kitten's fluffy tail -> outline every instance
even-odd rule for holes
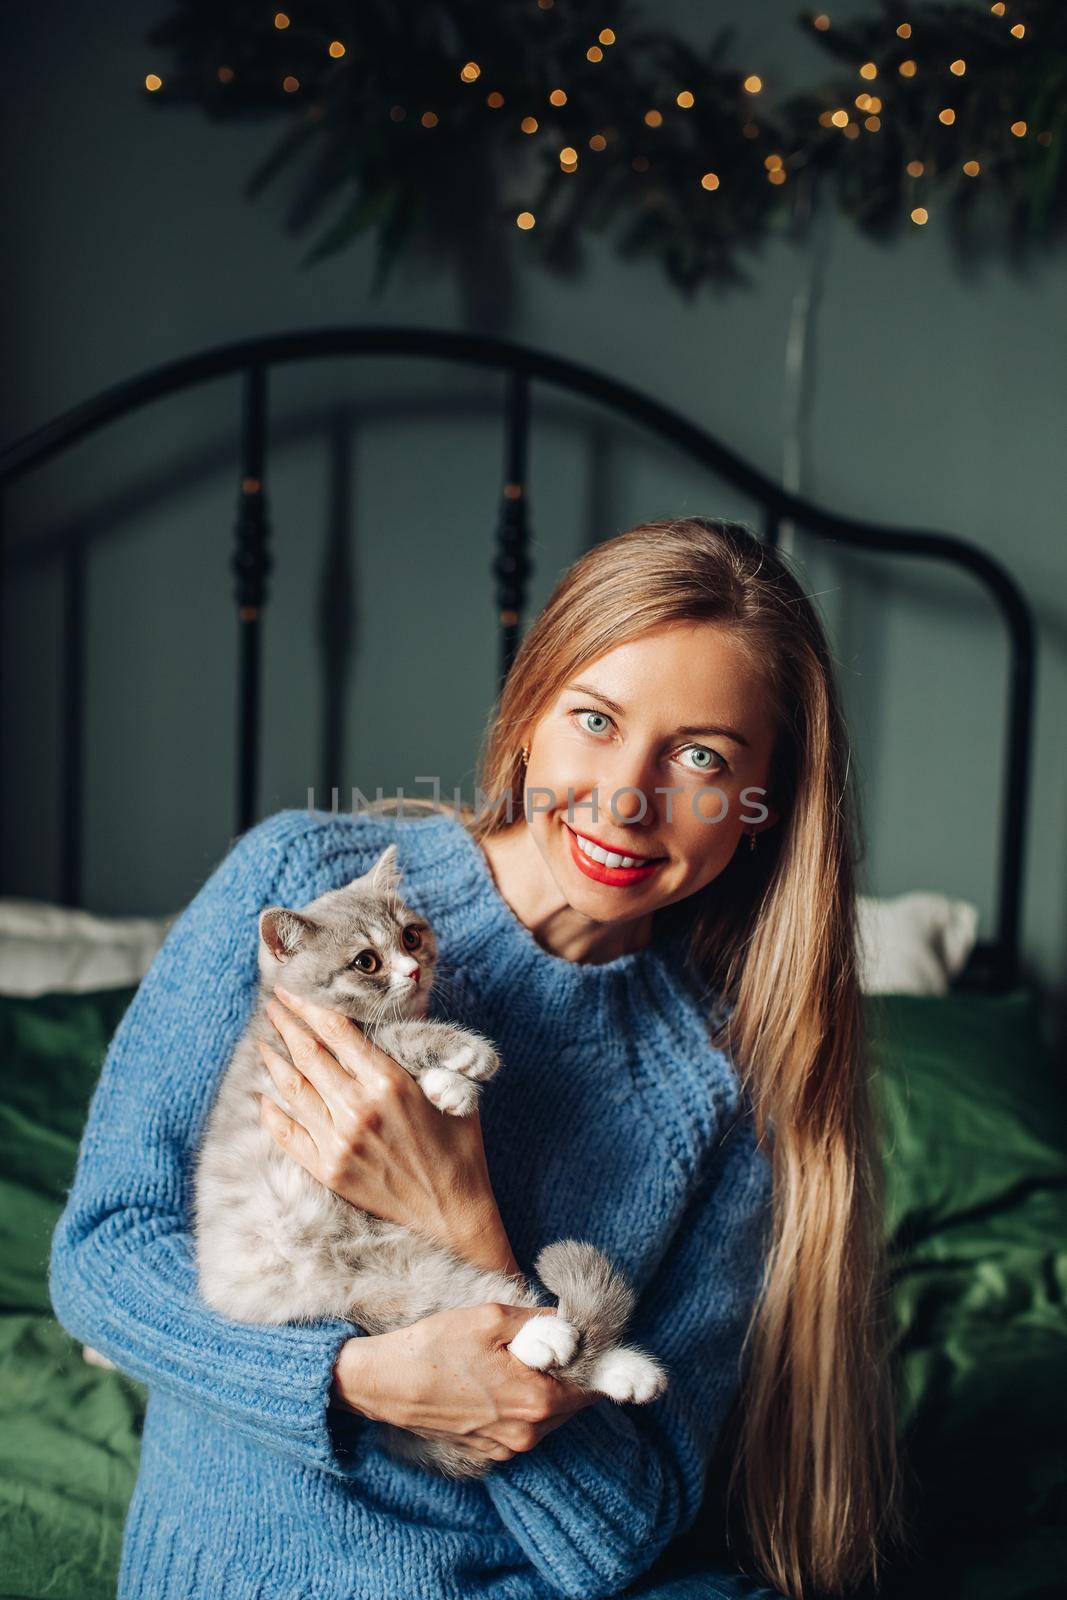
[[[637,1298],[628,1282],[599,1251],[589,1244],[574,1240],[562,1240],[545,1247],[538,1256],[535,1265],[537,1274],[544,1286],[559,1301],[559,1315],[582,1333],[582,1352],[591,1355],[615,1345],[622,1339]]]

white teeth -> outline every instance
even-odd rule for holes
[[[621,867],[636,867],[646,864],[641,858],[634,858],[603,850],[598,846],[592,844],[579,835],[575,835],[579,847],[586,855],[611,868]]]

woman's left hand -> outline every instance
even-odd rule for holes
[[[410,1227],[484,1266],[518,1273],[490,1185],[478,1113],[461,1118],[443,1114],[427,1099],[415,1081],[398,1063],[368,1040],[358,1025],[340,1013],[288,993],[278,985],[266,1010],[288,1048],[293,1065],[261,1042],[261,1055],[291,1113],[287,1115],[266,1095],[261,1096],[261,1121],[278,1144],[316,1179],[350,1203],[382,1219]]]

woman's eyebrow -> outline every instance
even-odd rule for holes
[[[710,734],[727,737],[746,748],[750,748],[750,743],[739,731],[726,726],[708,725],[706,726],[681,726],[675,730],[675,734],[686,736],[702,734]],[[581,693],[600,700],[616,713],[625,716],[625,709],[593,686],[575,682],[565,686],[567,690]]]

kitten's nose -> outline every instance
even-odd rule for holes
[[[420,981],[421,971],[420,967],[416,966],[414,970],[410,972],[409,976],[414,984],[418,985]]]

